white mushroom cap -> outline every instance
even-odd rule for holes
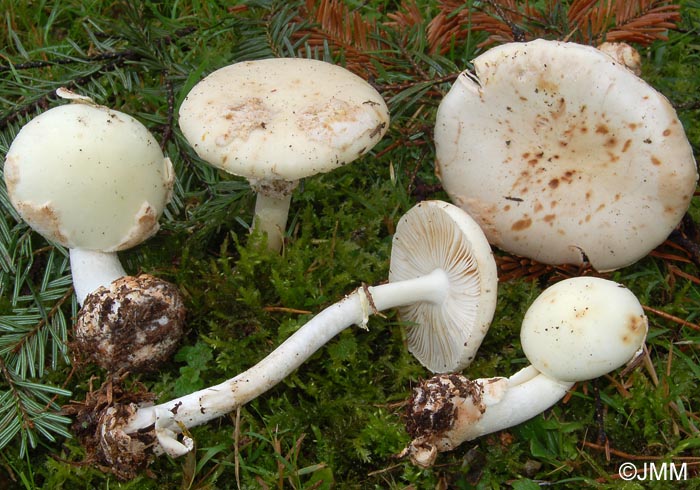
[[[309,59],[278,58],[235,63],[215,71],[194,86],[180,106],[179,123],[183,133],[200,157],[211,164],[230,173],[255,180],[294,180],[331,170],[352,161],[369,151],[381,138],[388,127],[389,117],[387,106],[379,93],[363,79],[343,68],[330,63]]]
[[[578,277],[559,282],[545,290],[532,304],[524,316],[521,333],[522,348],[531,364],[539,371],[556,380],[574,382],[596,378],[625,364],[641,351],[646,338],[648,323],[642,307],[633,293],[622,285],[612,281],[591,277]]]
[[[6,157],[4,172],[10,200],[25,221],[44,237],[68,247],[112,252],[132,247],[154,234],[158,228],[158,220],[170,197],[174,176],[170,160],[164,156],[156,140],[145,126],[129,115],[90,103],[78,102],[55,107],[34,118],[22,128],[12,143]]]
[[[550,264],[580,264],[587,261],[601,272],[629,265],[643,257],[667,238],[687,209],[696,186],[697,170],[692,151],[677,115],[666,98],[607,55],[592,47],[553,41],[537,40],[526,43],[509,43],[492,49],[473,60],[475,74],[462,73],[438,108],[435,131],[437,169],[444,187],[454,202],[468,211],[480,224],[492,244],[507,251]]]
[[[436,269],[443,269],[449,277],[449,292],[443,304],[436,305],[429,302],[421,302],[398,308],[401,320],[412,324],[407,327],[408,349],[425,367],[434,372],[452,372],[461,370],[472,361],[490,325],[496,307],[497,285],[497,270],[490,246],[479,226],[464,211],[453,205],[442,201],[423,201],[406,213],[399,222],[393,239],[389,281],[394,282],[421,277]]]

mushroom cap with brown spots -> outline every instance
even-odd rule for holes
[[[362,78],[337,65],[317,60],[296,58],[276,58],[236,63],[216,70],[194,86],[181,105],[179,112],[179,124],[187,140],[203,160],[230,173],[256,180],[293,180],[328,171],[350,162],[367,153],[381,138],[389,127],[389,111],[380,94]]]
[[[135,246],[158,231],[158,220],[171,196],[174,177],[171,162],[163,153],[154,137],[143,124],[127,114],[89,103],[79,102],[55,107],[34,118],[23,127],[11,144],[5,160],[4,177],[11,202],[25,221],[44,237],[68,247],[107,252],[122,250]]]
[[[648,322],[641,305],[635,295],[623,285],[609,280],[593,277],[577,277],[559,282],[548,288],[537,297],[525,314],[521,330],[522,347],[528,360],[537,370],[558,381],[575,382],[596,378],[616,369],[631,360],[643,347],[648,329]]]
[[[592,47],[555,41],[538,40],[526,43],[510,43],[489,50],[474,60],[474,74],[463,72],[439,106],[435,130],[438,175],[452,200],[471,214],[483,228],[490,242],[503,250],[550,264],[581,264],[587,261],[599,271],[612,270],[634,263],[665,240],[687,210],[696,185],[697,169],[691,148],[678,117],[666,98],[609,56]]]

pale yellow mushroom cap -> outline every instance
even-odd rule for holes
[[[295,58],[276,58],[236,63],[216,70],[194,86],[181,105],[179,112],[179,125],[188,141],[203,160],[230,173],[255,180],[281,180],[294,181],[314,174],[327,172],[352,161],[368,152],[381,138],[388,128],[389,116],[387,106],[379,93],[362,78],[337,65],[316,60]]]
[[[109,252],[121,250],[134,246],[154,234],[158,228],[158,220],[170,198],[174,177],[171,163],[163,154],[157,142],[145,126],[129,115],[90,103],[80,102],[55,107],[34,118],[22,128],[12,143],[6,157],[4,175],[11,202],[25,221],[40,234],[67,247]]]
[[[474,74],[463,72],[441,103],[436,117],[435,136],[438,175],[453,202],[467,210],[482,227],[490,242],[503,250],[550,264],[581,264],[587,261],[599,271],[613,270],[634,263],[662,243],[681,220],[690,203],[698,177],[692,150],[677,115],[666,98],[614,59],[593,47],[554,41],[538,40],[526,43],[510,43],[489,50],[474,60]]]
[[[648,329],[648,322],[641,305],[635,295],[628,289],[619,283],[595,277],[577,277],[559,282],[548,288],[534,301],[524,316],[521,331],[522,348],[531,364],[539,371],[558,381],[578,382],[599,377],[623,365],[632,359],[643,347]]]

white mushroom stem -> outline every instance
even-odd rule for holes
[[[648,329],[648,322],[641,305],[633,293],[617,282],[593,277],[577,277],[561,281],[542,292],[527,310],[521,327],[521,343],[526,357],[531,364],[509,378],[502,377],[472,380],[456,374],[439,375],[427,380],[415,388],[408,407],[407,429],[413,439],[403,453],[419,466],[428,467],[433,464],[439,452],[452,450],[463,442],[519,424],[549,408],[562,398],[575,382],[597,378],[627,363],[642,352]]]
[[[281,197],[265,195],[262,193],[258,193],[256,198],[254,224],[254,228],[267,235],[267,247],[271,250],[279,251],[282,247],[291,200],[291,194]]]
[[[256,198],[253,228],[259,230],[267,235],[267,246],[269,250],[278,251],[282,249],[290,205],[293,191],[298,186],[298,181],[287,181],[283,180],[273,181],[258,181],[250,179],[251,188],[256,191]]]
[[[102,286],[107,287],[114,281],[127,275],[120,262],[116,252],[103,252],[72,248],[70,252],[71,271],[74,288],[78,303],[82,306],[89,294],[95,291]]]
[[[459,420],[453,431],[465,437],[460,441],[455,441],[455,447],[464,441],[472,440],[481,436],[514,426],[533,418],[556,404],[568,391],[575,384],[571,382],[561,381],[546,376],[532,366],[528,366],[506,379],[507,384],[501,398],[497,400],[493,400],[491,404],[486,404],[485,411],[477,423],[461,427]],[[488,383],[488,379],[475,380],[483,384]]]
[[[313,318],[255,366],[229,380],[217,385],[156,406],[140,407],[125,425],[116,429],[128,434],[153,426],[162,450],[173,456],[181,455],[192,449],[192,441],[186,437],[182,443],[175,438],[185,429],[200,425],[226,414],[245,404],[274,386],[291,373],[339,332],[354,324],[365,326],[370,314],[396,307],[419,302],[440,304],[447,299],[449,282],[447,274],[442,269],[437,269],[427,275],[412,279],[375,286],[359,288],[339,302],[327,308]]]

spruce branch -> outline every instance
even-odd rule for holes
[[[298,33],[297,38],[303,38],[310,47],[318,48],[328,44],[332,52],[342,52],[346,66],[351,71],[361,74],[369,70],[375,74],[370,62],[372,58],[371,52],[378,50],[380,46],[376,36],[377,28],[376,23],[364,19],[360,11],[353,10],[343,2],[336,0],[306,0],[299,14],[303,20],[312,22],[311,26],[307,29]]]
[[[81,88],[109,73],[122,68],[129,63],[141,61],[147,58],[147,54],[134,48],[127,48],[119,51],[102,52],[83,57],[68,56],[64,58],[56,58],[52,60],[44,60],[34,61],[18,64],[0,64],[0,73],[37,69],[61,65],[86,65],[90,67],[87,74],[72,79],[62,80],[52,89],[35,97],[31,101],[16,108],[0,118],[0,131],[4,131],[9,124],[37,111],[46,109],[54,102],[59,99],[55,91],[61,86],[80,93]],[[153,42],[162,49],[197,31],[193,26],[178,30],[173,35],[166,35]]]
[[[680,20],[679,5],[665,0],[623,0],[616,2],[600,0],[574,0],[570,2],[520,2],[513,0],[489,0],[473,4],[471,8],[465,8],[464,3],[457,0],[440,0],[439,12],[431,21],[428,28],[430,48],[434,52],[445,53],[453,43],[463,42],[470,32],[484,32],[489,35],[479,46],[485,46],[507,42],[531,40],[537,38],[557,39],[595,45],[605,41],[631,42],[646,45],[656,40],[665,40],[667,31],[675,29]]]

